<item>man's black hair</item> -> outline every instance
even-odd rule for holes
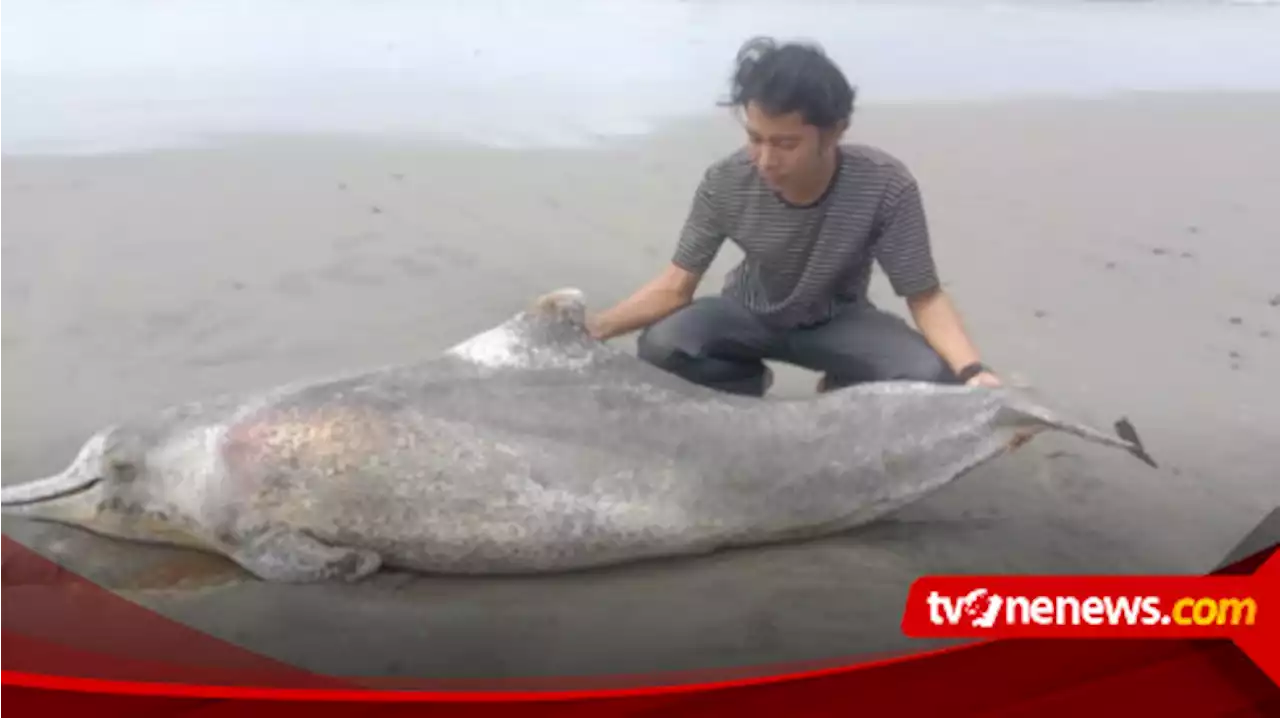
[[[830,128],[851,116],[856,92],[842,72],[818,45],[798,42],[779,44],[769,37],[756,37],[747,41],[738,51],[730,98],[724,105],[745,108],[748,103],[754,103],[771,116],[799,112],[805,123],[822,128]]]

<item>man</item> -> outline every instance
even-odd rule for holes
[[[603,340],[641,329],[639,357],[694,382],[736,394],[764,395],[772,379],[763,359],[780,360],[822,373],[819,392],[863,381],[904,380],[999,385],[999,379],[983,365],[937,275],[919,188],[909,171],[895,157],[870,146],[840,144],[851,117],[855,92],[841,72],[818,47],[759,38],[747,42],[739,53],[729,105],[741,109],[749,144],[710,166],[699,184],[670,265],[618,305],[589,318],[590,333]],[[696,288],[727,237],[743,250],[746,258],[729,275],[721,295],[694,299]],[[873,260],[884,270],[896,295],[904,297],[917,328],[873,306],[866,296]]]

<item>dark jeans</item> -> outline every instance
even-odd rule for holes
[[[776,360],[824,373],[830,388],[871,381],[900,380],[957,383],[957,378],[935,350],[902,319],[867,304],[849,305],[828,322],[807,328],[780,330],[766,326],[735,300],[719,296],[698,299],[644,330],[638,340],[638,354],[642,359],[693,382],[732,393],[760,396],[767,390],[767,369],[762,360]]]

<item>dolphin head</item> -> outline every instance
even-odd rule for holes
[[[14,486],[4,486],[0,496],[4,514],[46,518],[76,523],[92,520],[99,506],[128,482],[129,470],[117,456],[116,445],[117,429],[111,427],[99,431],[83,443],[78,453],[64,471],[54,476]]]
[[[5,487],[0,492],[0,502],[4,515],[68,524],[106,535],[120,538],[190,544],[189,538],[168,520],[175,510],[163,498],[165,491],[157,490],[159,483],[165,481],[164,471],[153,470],[148,464],[147,437],[143,432],[117,426],[112,426],[99,430],[83,443],[78,453],[63,472],[50,477]]]

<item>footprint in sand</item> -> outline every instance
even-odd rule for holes
[[[436,275],[439,271],[438,267],[431,263],[409,256],[398,256],[393,259],[392,263],[405,274],[412,277],[421,278],[427,278]]]
[[[196,306],[190,306],[185,308],[152,312],[146,317],[145,322],[146,329],[149,335],[170,333],[190,324],[200,308]]]
[[[479,262],[478,255],[471,251],[440,244],[429,244],[416,251],[421,254],[425,254],[445,262],[453,267],[467,269],[474,268]]]
[[[320,275],[329,280],[350,286],[369,287],[378,286],[384,283],[385,277],[375,272],[364,272],[360,271],[364,262],[360,257],[348,257],[332,263],[320,271]]]
[[[2,298],[8,299],[16,306],[24,305],[30,298],[32,287],[29,281],[21,277],[10,277],[9,283],[4,286]]]
[[[309,295],[312,290],[312,286],[311,279],[305,275],[301,273],[294,272],[280,277],[275,283],[275,291],[280,294],[295,297],[300,297]]]
[[[189,358],[185,361],[186,365],[207,368],[214,368],[247,362],[261,357],[264,352],[264,343],[256,341],[244,343],[217,351],[206,353]]]
[[[371,231],[367,231],[359,234],[342,236],[334,239],[331,243],[334,249],[340,252],[349,252],[379,241],[383,238],[381,232]]]
[[[142,328],[143,339],[148,342],[156,342],[176,337],[187,343],[198,344],[234,325],[234,319],[218,308],[211,305],[206,300],[198,300],[181,307],[165,311],[152,312],[145,317]]]

